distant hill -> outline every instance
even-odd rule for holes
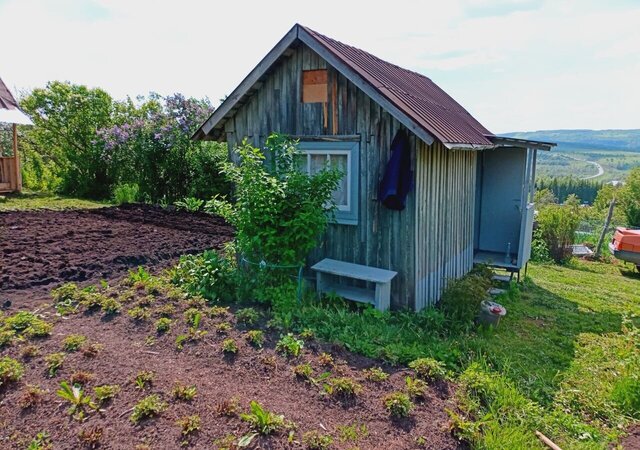
[[[620,130],[579,130],[544,130],[529,132],[518,132],[504,133],[503,136],[534,140],[547,141],[558,143],[558,150],[562,150],[566,151],[592,149],[640,152],[640,129]]]

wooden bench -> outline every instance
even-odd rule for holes
[[[326,258],[319,262],[310,268],[316,272],[316,284],[318,293],[332,292],[344,298],[355,301],[373,304],[377,310],[385,311],[390,308],[390,287],[392,279],[397,275],[397,272],[378,268],[335,260]],[[350,278],[375,283],[375,290],[361,288],[335,283],[331,283],[327,281],[323,274],[327,274],[342,277]]]

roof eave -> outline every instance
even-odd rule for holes
[[[507,146],[514,147],[529,148],[539,150],[550,151],[554,147],[558,145],[556,143],[540,141],[535,141],[523,139],[509,137],[499,136],[486,136],[497,146]]]

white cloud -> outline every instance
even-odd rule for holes
[[[377,4],[331,0],[316,6],[291,0],[266,2],[238,0],[234,2],[143,0],[0,0],[0,42],[4,42],[0,74],[10,87],[33,88],[55,78],[102,87],[119,98],[155,91],[165,95],[176,91],[195,96],[209,96],[213,102],[228,94],[295,22],[303,23],[318,31],[430,76],[493,131],[570,127],[614,128],[638,127],[637,118],[640,41],[640,6],[569,0],[462,0],[454,2],[398,0],[383,8]]]

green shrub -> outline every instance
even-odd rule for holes
[[[395,392],[389,394],[384,397],[383,401],[386,408],[390,415],[394,417],[400,418],[408,416],[412,410],[414,406],[410,399],[408,395],[401,392]]]
[[[305,432],[302,437],[302,441],[306,448],[310,450],[326,450],[330,448],[333,443],[333,439],[331,435],[322,433],[316,430],[312,430],[314,431]]]
[[[176,421],[176,424],[181,428],[181,432],[183,436],[189,435],[199,430],[201,426],[201,420],[199,415],[192,415],[190,416],[186,416],[181,418]]]
[[[29,337],[41,337],[48,336],[53,328],[53,325],[45,321],[35,314],[27,311],[22,311],[5,318],[3,329],[4,331],[13,330],[16,334],[20,334]]]
[[[410,398],[415,399],[422,399],[425,397],[427,388],[428,386],[426,382],[418,378],[406,377],[405,379],[406,391]]]
[[[160,414],[168,408],[168,404],[162,400],[158,394],[152,394],[142,399],[136,404],[130,417],[130,419],[135,425],[142,420],[142,419],[152,417]]]
[[[550,255],[553,260],[557,262],[562,262],[571,257],[571,249],[570,245],[573,244],[575,233],[581,220],[580,207],[572,204],[559,205],[551,204],[541,209],[538,214],[537,219],[540,235],[546,244]]]
[[[136,387],[141,390],[146,388],[147,386],[152,384],[155,378],[155,373],[147,370],[142,371],[138,372],[134,380]]]
[[[148,320],[150,317],[150,311],[146,308],[140,306],[136,306],[130,309],[126,312],[131,318],[137,322],[142,322]]]
[[[266,140],[266,152],[272,156],[271,168],[265,164],[265,156],[262,150],[250,146],[246,141],[235,149],[240,164],[225,163],[224,171],[230,182],[234,183],[236,204],[232,205],[217,197],[207,203],[207,209],[224,215],[236,227],[236,243],[240,254],[248,261],[247,270],[261,276],[280,280],[303,265],[308,253],[317,246],[318,240],[326,228],[335,205],[331,197],[343,174],[333,170],[322,170],[310,176],[299,169],[296,160],[296,143],[284,136],[273,134]],[[261,261],[266,262],[268,270],[261,270]]]
[[[10,382],[16,382],[23,376],[24,372],[24,368],[21,363],[9,357],[2,357],[0,360],[0,387]]]
[[[636,227],[640,227],[640,167],[634,167],[629,173],[625,180],[625,185],[619,190],[619,203],[625,215],[628,226]]]
[[[107,315],[111,315],[119,313],[122,308],[122,304],[115,299],[110,297],[105,297],[101,304],[102,311]]]
[[[118,205],[134,203],[139,200],[139,186],[135,183],[124,183],[116,185],[114,189],[112,195],[114,203]]]
[[[312,380],[313,370],[312,366],[308,363],[304,363],[296,366],[293,369],[294,374],[299,378],[305,380]]]
[[[274,414],[263,407],[256,401],[250,401],[250,412],[241,414],[240,416],[242,420],[248,422],[252,429],[261,434],[268,435],[285,428],[285,420],[283,415]]]
[[[286,356],[293,357],[298,357],[304,345],[304,341],[298,339],[291,333],[281,337],[281,338],[276,345],[276,350]]]
[[[199,255],[183,255],[175,267],[170,272],[172,282],[192,294],[201,295],[207,299],[229,301],[234,300],[236,291],[235,278],[236,265],[233,255],[229,252],[221,254],[211,249]]]
[[[471,325],[473,321],[480,311],[480,304],[488,296],[487,291],[490,286],[490,279],[480,274],[471,273],[462,278],[458,279],[449,280],[440,300],[439,306],[445,315],[453,324],[463,327],[467,327]]]
[[[428,381],[436,381],[446,379],[447,373],[444,364],[432,358],[419,358],[409,363],[409,367],[414,370],[417,376]]]

